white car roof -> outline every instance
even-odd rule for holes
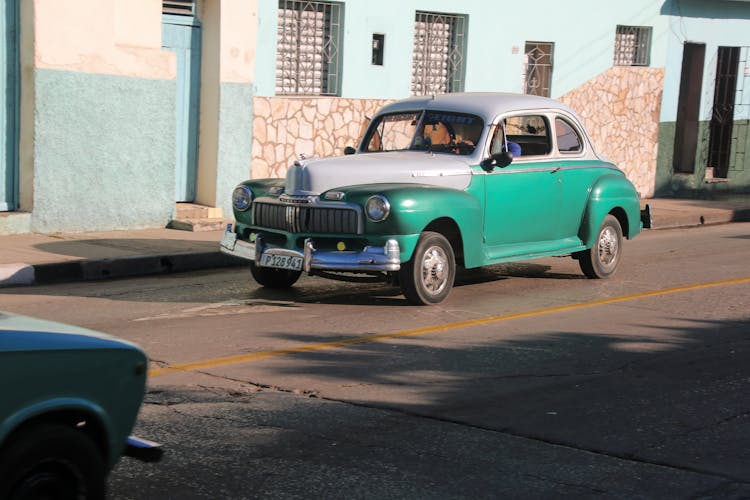
[[[559,109],[579,118],[570,108],[558,101],[548,98],[531,95],[508,93],[450,93],[431,96],[418,96],[404,99],[382,107],[377,115],[403,111],[430,109],[468,113],[480,116],[488,123],[500,115],[517,111]]]

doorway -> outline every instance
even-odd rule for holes
[[[198,148],[201,45],[201,26],[194,12],[194,2],[182,2],[191,4],[191,9],[179,14],[171,13],[163,15],[162,32],[162,47],[175,52],[177,65],[175,180],[175,202],[191,202],[195,200],[196,190]]]
[[[695,169],[696,158],[698,142],[700,102],[705,54],[705,44],[685,43],[683,50],[683,56],[679,97],[675,129],[675,136],[673,160],[673,170],[677,173],[693,173]]]
[[[716,76],[714,92],[714,99],[709,130],[709,150],[707,166],[714,168],[714,178],[727,178],[729,172],[735,109],[735,98],[737,86],[738,71],[740,52],[740,47],[719,47],[718,51]]]
[[[0,207],[0,211],[12,211],[17,208],[18,176],[18,112],[19,92],[18,82],[19,78],[18,47],[18,1],[11,0],[3,3],[0,9],[0,36],[3,37],[0,44],[0,141]]]

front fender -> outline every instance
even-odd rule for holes
[[[372,235],[378,234],[389,235],[418,235],[431,223],[439,219],[453,221],[458,228],[465,247],[467,241],[481,242],[481,235],[483,211],[479,200],[469,192],[460,190],[421,184],[385,184],[351,187],[337,190],[346,192],[346,201],[359,204],[364,208],[368,198],[376,194],[384,195],[388,200],[391,208],[389,217],[381,222],[374,222],[365,217],[365,234]],[[412,246],[405,257],[410,258],[413,250]]]
[[[112,423],[106,412],[99,404],[83,398],[69,397],[60,397],[40,401],[30,405],[19,408],[0,423],[0,449],[10,435],[25,423],[47,416],[72,412],[95,419],[97,424],[103,428],[107,441],[107,449],[109,456],[105,457],[107,459],[108,467],[112,467],[116,462],[124,443],[113,442],[112,438],[115,434]]]
[[[277,197],[279,192],[283,190],[285,179],[271,178],[269,179],[247,180],[239,184],[238,187],[243,185],[251,190],[254,199],[261,197],[268,196]],[[252,210],[240,211],[233,206],[233,214],[236,221],[248,225],[252,222]]]
[[[616,175],[612,174],[599,178],[596,183],[592,186],[579,233],[579,237],[587,247],[591,248],[604,218],[609,214],[613,214],[619,221],[622,227],[624,236],[629,239],[635,237],[641,230],[640,208],[638,194],[631,182],[623,175]]]

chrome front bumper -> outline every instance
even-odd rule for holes
[[[280,255],[299,256],[303,258],[303,271],[309,273],[315,269],[333,271],[372,272],[391,272],[400,270],[400,248],[398,242],[394,239],[389,239],[383,247],[366,246],[362,251],[320,251],[315,249],[313,240],[309,237],[305,241],[303,252],[279,248],[271,248],[265,247],[260,236],[256,237],[255,243],[238,239],[237,234],[232,231],[232,226],[228,223],[220,244],[220,249],[222,253],[253,261],[258,261],[263,253],[267,252]]]

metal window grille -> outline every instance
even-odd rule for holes
[[[340,4],[328,2],[289,0],[279,0],[278,15],[278,30],[276,76],[276,94],[281,95],[338,95],[340,86],[340,40],[342,25],[342,9]]]
[[[195,16],[196,3],[195,0],[164,0],[162,3],[162,13],[166,14],[188,16]]]
[[[618,25],[616,29],[614,60],[614,65],[627,66],[648,66],[650,61],[650,51],[652,28],[648,27],[630,26]]]
[[[467,16],[416,11],[415,20],[415,36],[414,41],[411,91],[412,95],[423,95],[462,91],[464,87],[464,64],[466,44],[466,34]]]
[[[524,93],[526,94],[550,97],[551,87],[551,76],[553,64],[553,52],[554,44],[550,42],[526,42],[525,49],[525,69],[523,77],[524,87]]]

